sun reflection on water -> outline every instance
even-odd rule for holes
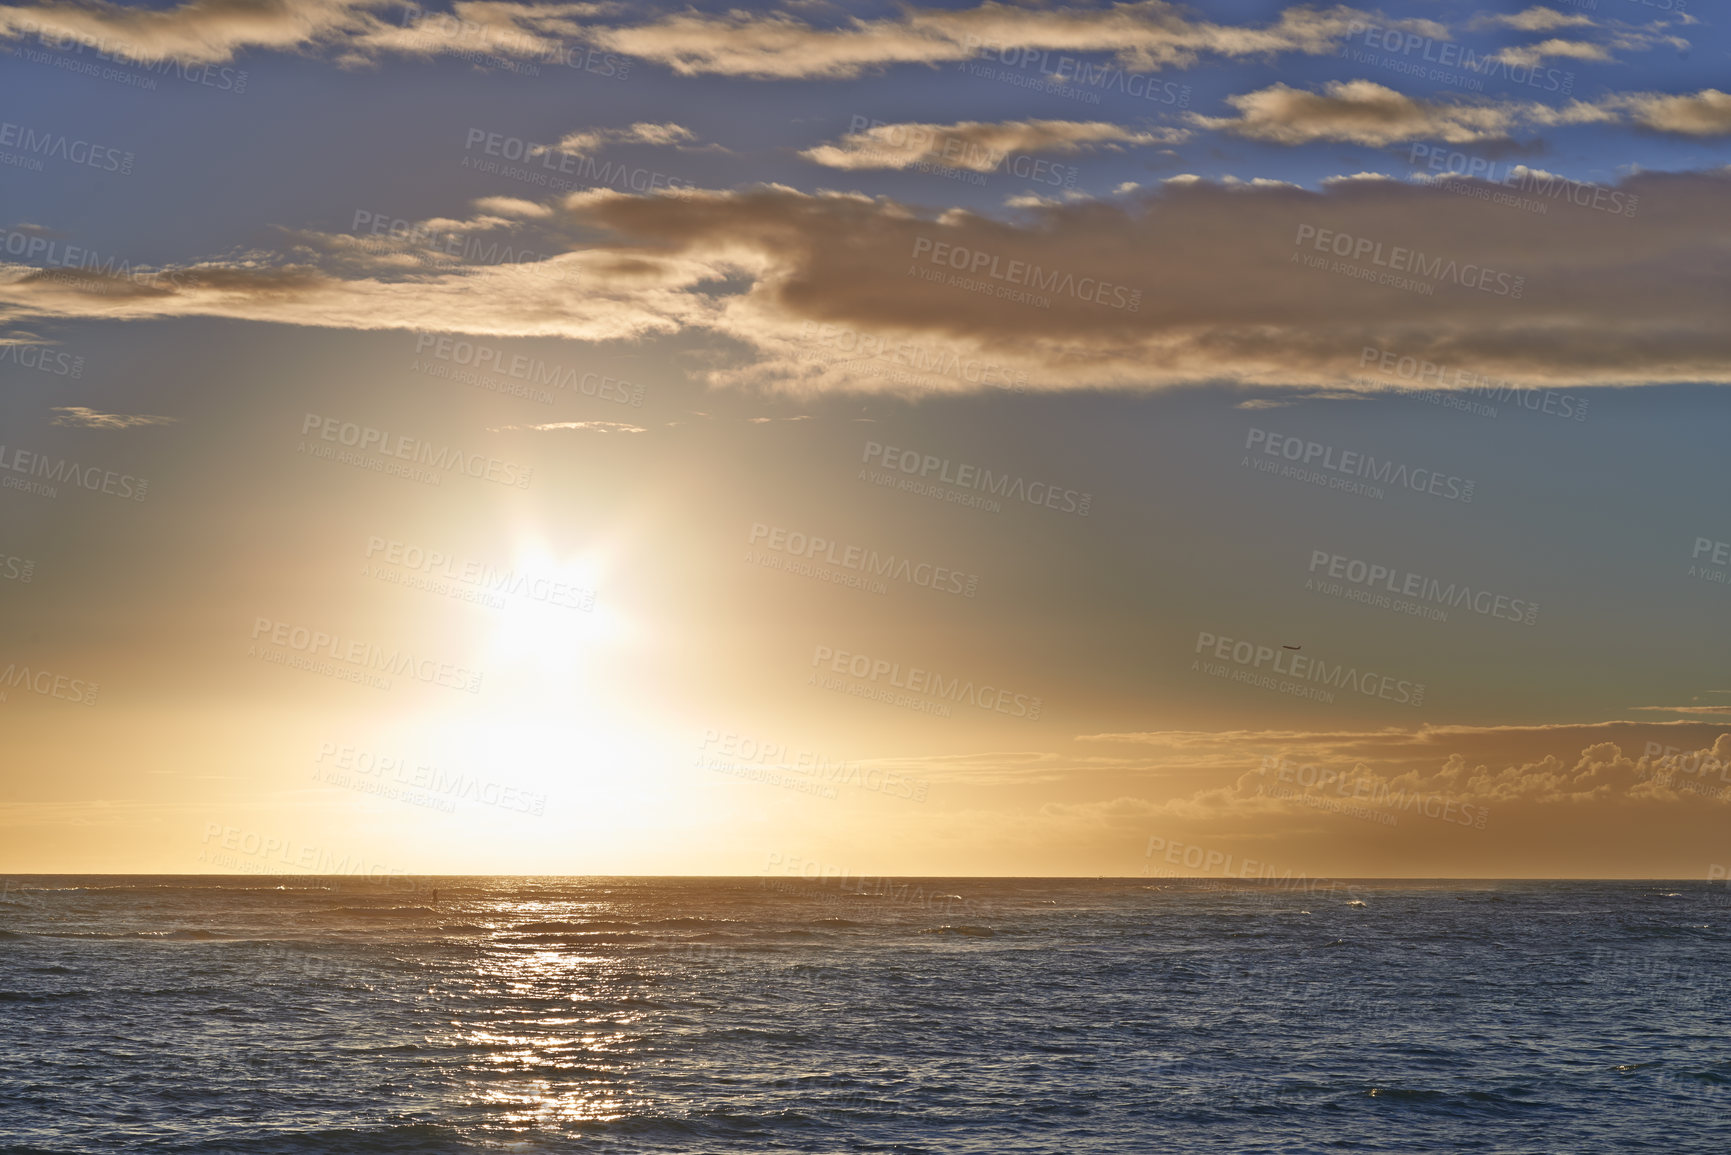
[[[488,912],[489,934],[453,985],[451,1030],[442,1043],[467,1057],[464,1086],[456,1093],[463,1106],[489,1120],[487,1129],[518,1130],[615,1121],[643,1112],[649,1098],[634,1086],[630,1070],[645,1052],[648,1023],[642,1004],[646,979],[633,965],[568,944],[570,939],[614,934],[607,921],[610,904],[529,901],[504,904]],[[548,937],[565,941],[550,946]]]

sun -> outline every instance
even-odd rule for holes
[[[609,567],[601,551],[560,557],[541,542],[529,542],[514,550],[511,570],[486,577],[490,595],[502,602],[494,611],[496,621],[487,637],[481,662],[489,680],[502,682],[518,701],[569,701],[572,694],[582,692],[608,660],[628,644],[632,631],[619,607],[609,602],[602,592]]]

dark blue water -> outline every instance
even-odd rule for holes
[[[1723,1152],[1731,1150],[1729,895],[1701,883],[1355,883],[1351,892],[1168,880],[913,880],[869,887],[844,880],[396,879],[35,877],[10,880],[0,901],[0,1152],[1191,1152]]]

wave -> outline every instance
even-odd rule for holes
[[[534,934],[518,934],[507,932],[496,937],[493,941],[502,945],[555,944],[586,948],[621,943],[654,941],[654,937],[630,932],[597,932],[590,934],[575,932],[561,932]]]
[[[233,940],[236,936],[198,928],[180,929],[164,932],[140,932],[140,937],[153,937],[167,941],[193,941],[197,942]]]

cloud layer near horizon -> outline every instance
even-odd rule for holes
[[[764,187],[640,196],[603,190],[571,194],[540,218],[525,212],[436,221],[395,238],[290,232],[281,250],[125,279],[86,270],[0,266],[0,304],[7,320],[213,316],[337,328],[428,329],[496,336],[558,336],[587,341],[637,340],[697,327],[738,343],[711,381],[801,391],[886,389],[882,361],[938,357],[1011,367],[1038,388],[1162,386],[1207,381],[1338,390],[1481,385],[1484,379],[1585,384],[1731,380],[1731,334],[1722,323],[1731,274],[1701,237],[1714,235],[1731,203],[1731,176],[1639,174],[1612,190],[1559,182],[1542,219],[1485,200],[1498,186],[1458,180],[1425,186],[1375,178],[1337,182],[1323,191],[1178,180],[1130,198],[1036,207],[1014,222],[956,209],[934,215],[886,198]],[[1431,369],[1378,376],[1367,347],[1428,363]],[[459,256],[428,241],[433,234],[467,236]],[[939,387],[966,390],[981,384],[965,373],[942,377]]]
[[[1547,856],[1554,871],[1591,873],[1614,872],[1644,857],[1661,857],[1675,844],[1721,825],[1731,798],[1731,734],[1695,724],[1610,723],[1521,727],[1427,726],[1415,731],[1168,733],[1095,736],[1089,744],[1108,749],[1145,749],[1171,773],[1198,770],[1216,783],[1160,800],[1124,795],[1108,801],[1047,805],[1037,826],[1092,831],[1101,838],[1143,835],[1148,874],[1239,876],[1242,859],[1278,866],[1338,858],[1348,846],[1361,862],[1383,856],[1389,865],[1474,861],[1476,874]]]

